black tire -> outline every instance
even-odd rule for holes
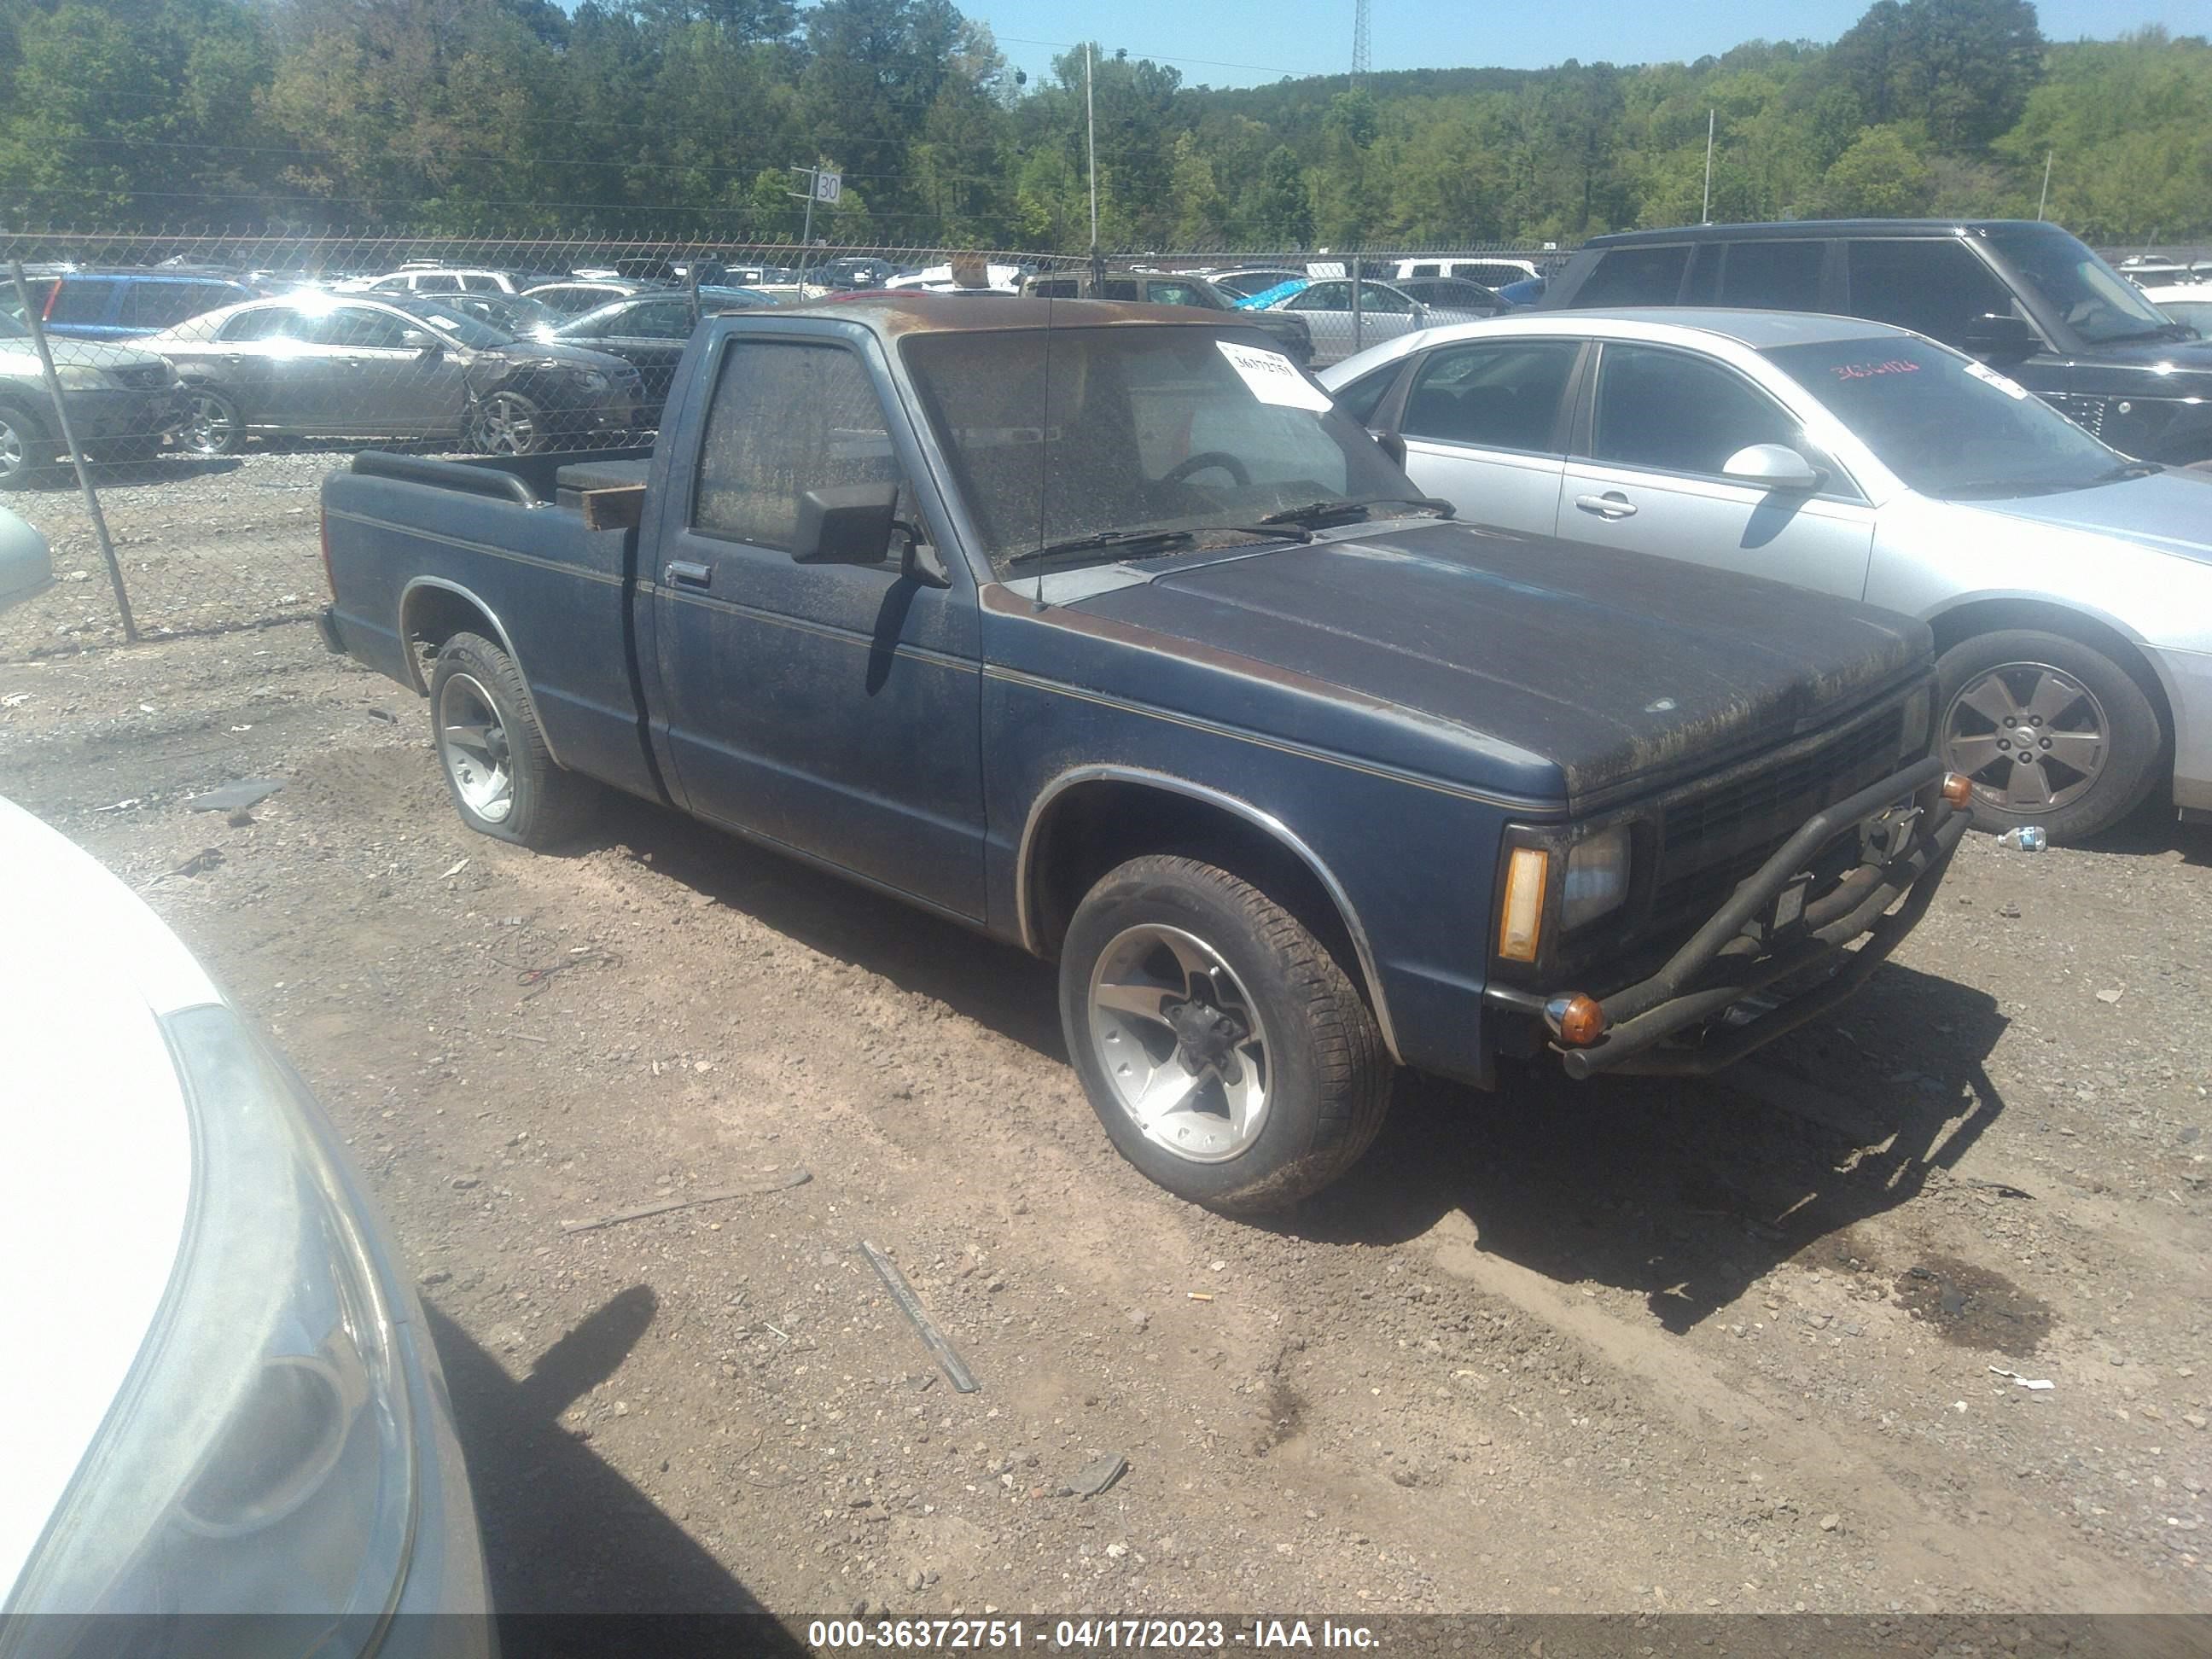
[[[1304,923],[1256,888],[1218,867],[1189,858],[1154,854],[1127,862],[1099,880],[1075,912],[1060,953],[1060,1004],[1065,1035],[1076,1071],[1110,1139],[1124,1157],[1156,1183],[1193,1202],[1226,1211],[1256,1212],[1286,1207],[1340,1177],[1366,1151],[1379,1130],[1389,1103],[1394,1071],[1372,1014],[1342,967]],[[1266,1106],[1249,1144],[1217,1162],[1194,1161],[1147,1135],[1109,1078],[1092,1019],[1092,985],[1103,960],[1146,928],[1163,928],[1196,938],[1225,966],[1236,992],[1248,998],[1264,1033]]]
[[[600,799],[597,785],[555,764],[549,753],[523,678],[513,661],[497,644],[479,635],[462,632],[448,639],[437,655],[429,683],[433,744],[453,801],[464,823],[480,834],[535,849],[552,848],[572,840],[585,828]],[[487,726],[476,744],[455,740],[458,731]],[[505,799],[497,799],[497,781],[504,774]],[[488,723],[471,718],[481,711],[493,717]]]
[[[496,390],[486,395],[470,414],[467,441],[471,447],[483,453],[522,455],[536,453],[548,447],[552,439],[546,413],[539,404],[521,393],[509,390]]]
[[[2079,842],[2118,823],[2141,805],[2158,782],[2164,742],[2158,714],[2144,689],[2124,668],[2099,651],[2068,636],[2033,629],[2008,629],[1968,638],[1945,653],[1938,663],[1937,739],[1948,765],[1975,778],[1972,823],[1993,834],[2020,825],[2039,824],[2055,843]],[[2040,777],[2054,800],[2049,806],[2009,797],[1996,787],[2024,751]],[[2047,730],[2023,711],[2037,686],[2047,684],[2070,700]],[[2024,708],[2019,718],[1960,705],[1994,677],[2002,684],[1980,700],[1999,709],[2007,700]],[[2085,771],[2045,756],[2054,740],[2096,757],[2096,764]],[[2083,733],[2101,731],[2102,744],[2087,744]]]
[[[236,454],[245,443],[245,426],[240,407],[232,397],[211,385],[198,384],[188,388],[186,422],[176,434],[179,452],[201,458],[216,458]]]
[[[30,487],[51,467],[54,446],[43,422],[12,405],[0,404],[0,490],[16,490]]]

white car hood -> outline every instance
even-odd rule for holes
[[[2148,549],[2212,564],[2212,477],[2171,470],[2084,489],[2002,501],[1959,503],[1972,511],[2035,524],[2121,538]]]
[[[0,1089],[0,1323],[13,1357],[0,1377],[0,1603],[6,1600],[126,1376],[164,1296],[182,1238],[193,1178],[191,1124],[158,1017],[222,999],[181,943],[124,886],[87,854],[11,803],[0,799],[0,1058],[8,1081]]]

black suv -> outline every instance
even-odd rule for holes
[[[1686,305],[1819,312],[1872,319],[1913,330],[1992,363],[2123,453],[2170,462],[2212,459],[2212,346],[2187,325],[2170,321],[2135,287],[2075,236],[2051,223],[2016,221],[1814,221],[1782,223],[1690,227],[1593,238],[1541,297],[1540,310]]]

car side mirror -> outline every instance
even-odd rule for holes
[[[887,557],[893,530],[898,487],[894,482],[805,491],[799,499],[791,556],[799,563],[878,565]]]
[[[1793,448],[1781,444],[1755,444],[1741,448],[1729,457],[1723,467],[1723,476],[1729,480],[1777,492],[1808,492],[1818,489],[1826,476]]]
[[[443,343],[437,337],[424,331],[410,329],[403,333],[403,344],[416,351],[420,361],[426,362],[434,361],[443,354]]]
[[[1405,438],[1395,430],[1375,434],[1375,441],[1378,447],[1389,461],[1402,471],[1407,464],[1407,449]]]
[[[2007,313],[1983,314],[1969,323],[1962,346],[1969,354],[1991,362],[2016,362],[2033,355],[2042,349],[2042,339],[2030,323],[2016,315]]]
[[[1431,325],[1431,311],[1427,303],[1416,301],[1413,307],[1413,326],[1417,329],[1424,329]]]

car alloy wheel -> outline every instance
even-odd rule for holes
[[[30,446],[21,426],[10,416],[0,414],[0,479],[15,480],[28,473],[32,465]]]
[[[1945,757],[1950,767],[1972,779],[1977,794],[1993,805],[2014,813],[2043,812],[2065,807],[2087,794],[2097,784],[2110,750],[2110,725],[2101,702],[2082,682],[2057,667],[2043,663],[2014,662],[1991,667],[1963,684],[1946,711],[1943,735]]]
[[[1215,1163],[1238,1157],[1257,1139],[1267,1118],[1272,1077],[1266,1033],[1251,997],[1223,957],[1204,940],[1181,928],[1150,923],[1131,927],[1111,940],[1097,959],[1089,987],[1090,1030],[1096,1062],[1122,1107],[1149,1141],[1192,1163]]]
[[[514,807],[514,782],[508,738],[490,693],[470,673],[454,672],[444,679],[440,688],[435,715],[441,757],[456,795],[477,817],[493,825],[504,822]]]
[[[488,453],[515,455],[531,453],[539,441],[539,416],[535,406],[514,393],[498,392],[485,400],[477,416],[478,447]]]
[[[185,423],[179,433],[185,447],[195,453],[204,456],[228,455],[235,449],[239,437],[238,418],[234,408],[223,398],[210,391],[194,392],[187,399]]]

